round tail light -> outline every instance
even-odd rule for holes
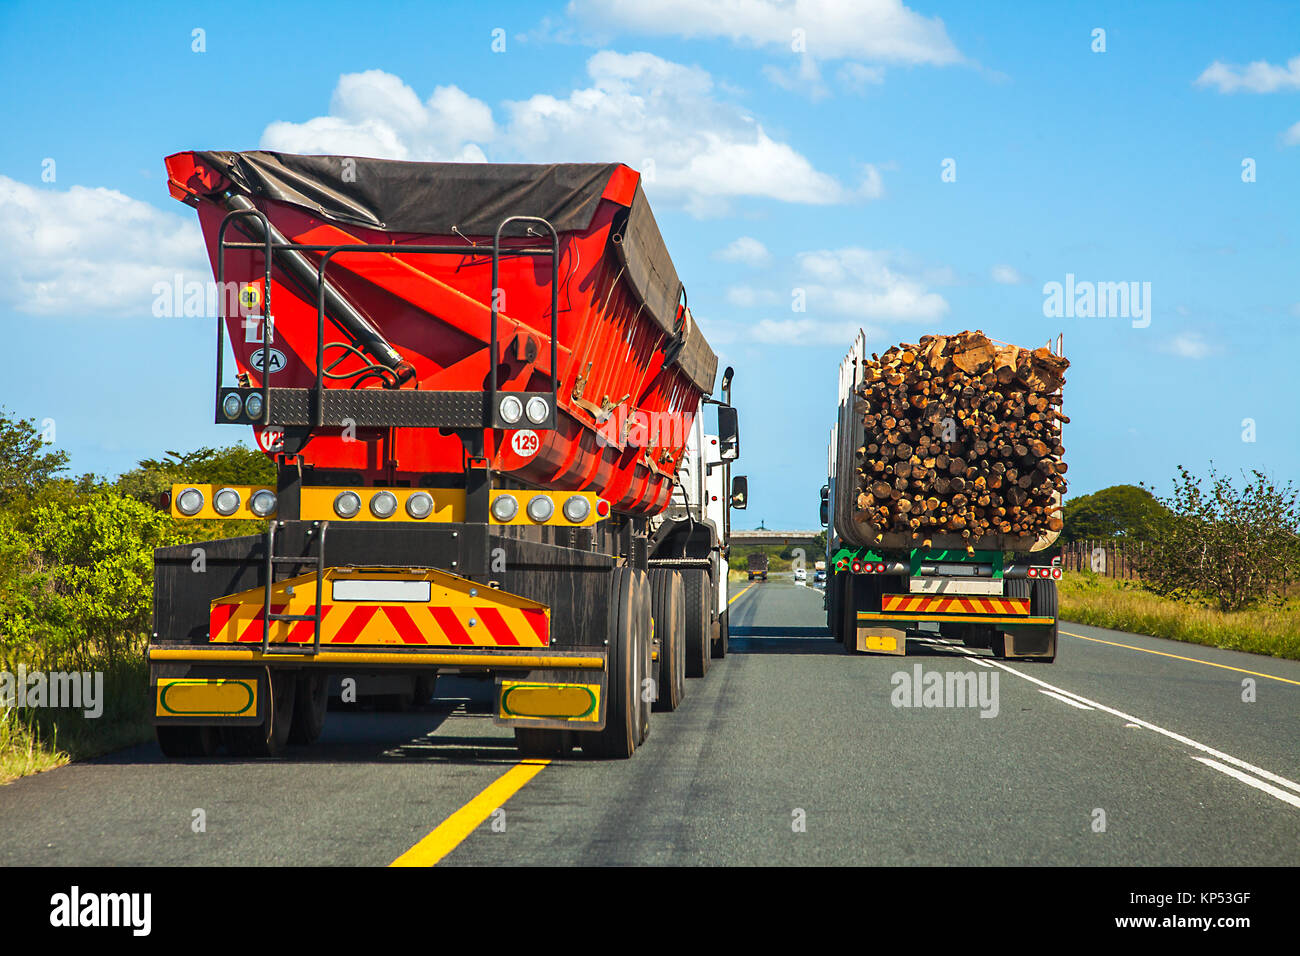
[[[500,522],[509,522],[518,514],[519,506],[517,499],[511,494],[501,494],[494,499],[491,506],[492,515]]]

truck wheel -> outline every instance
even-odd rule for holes
[[[406,713],[410,711],[419,703],[418,699],[417,682],[415,678],[411,678],[408,686],[403,690],[397,693],[377,694],[370,696],[369,700],[371,705],[376,712],[394,713]]]
[[[1044,654],[1023,658],[1027,661],[1036,661],[1042,663],[1054,663],[1057,648],[1058,626],[1056,622],[1058,611],[1058,596],[1056,580],[1039,580],[1032,582],[1031,597],[1031,615],[1051,617],[1054,622],[1048,632],[1047,645]]]
[[[853,654],[857,654],[857,608],[856,599],[859,588],[857,578],[850,573],[846,573],[842,575],[844,583],[841,592],[841,598],[839,610],[840,638],[841,644],[847,652]]]
[[[329,679],[326,673],[319,671],[310,671],[299,678],[295,692],[294,709],[288,739],[289,744],[308,745],[317,741],[323,731],[326,718],[329,690]]]
[[[1057,586],[1054,580],[1013,579],[1006,582],[1005,593],[1007,597],[1030,598],[1030,616],[1047,616],[1056,619],[1058,607]],[[1014,659],[1030,662],[1053,663],[1056,655],[1058,627],[1055,622],[1048,631],[1045,653],[1028,656],[1023,655]],[[1000,631],[995,633],[992,646],[995,658],[1006,659],[1006,634]]]
[[[685,635],[686,639],[686,677],[697,678],[707,675],[711,659],[711,607],[708,572],[700,569],[687,569],[682,572],[684,582],[686,617]]]
[[[842,617],[840,610],[842,598],[843,583],[842,581],[843,575],[837,573],[830,578],[824,602],[826,613],[826,626],[832,640],[838,643],[842,643],[841,627]]]
[[[517,727],[514,730],[516,746],[521,756],[527,758],[542,758],[549,759],[567,756],[572,750],[574,745],[572,732],[566,730]]]
[[[273,757],[281,755],[288,740],[294,713],[297,681],[297,675],[289,673],[271,673],[263,686],[268,688],[269,700],[264,702],[266,717],[259,727],[223,727],[225,742],[232,755],[240,757]]]
[[[436,689],[437,671],[426,674],[422,674],[416,677],[415,688],[415,707],[421,707],[427,704],[434,695]]]
[[[215,753],[218,743],[218,728],[209,726],[157,725],[155,729],[158,742],[164,756],[171,759],[197,758],[210,757]]]
[[[713,642],[712,651],[712,657],[716,659],[722,659],[726,657],[728,646],[729,623],[728,610],[724,609],[720,615],[719,639]]]
[[[680,705],[685,693],[686,654],[685,649],[685,598],[680,571],[657,569],[650,572],[655,633],[659,643],[659,659],[657,669],[658,698],[654,709],[664,712],[672,712]]]
[[[606,722],[601,731],[578,734],[583,752],[589,756],[600,758],[628,758],[635,752],[638,735],[639,713],[639,688],[635,681],[637,643],[638,631],[635,618],[637,608],[636,582],[632,568],[621,567],[611,572],[609,586],[611,591],[610,616],[608,627],[608,672],[605,693]]]
[[[640,724],[637,736],[637,746],[643,744],[650,734],[650,721],[657,690],[657,672],[653,659],[652,634],[653,626],[651,586],[648,573],[639,570],[634,573],[637,584],[638,602],[635,621],[638,627],[639,635],[636,651],[638,664],[634,682],[637,692],[638,712]]]

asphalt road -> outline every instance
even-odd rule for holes
[[[322,743],[276,761],[165,761],[151,744],[0,786],[0,865],[260,864],[383,865],[395,861],[452,864],[978,864],[1296,865],[1300,858],[1300,664],[1066,624],[1056,664],[1004,663],[927,638],[910,640],[907,658],[846,654],[824,634],[820,592],[776,578],[766,583],[733,586],[731,654],[702,680],[691,680],[681,709],[653,717],[651,737],[631,760],[604,763],[581,759],[521,766],[510,733],[492,724],[487,683],[444,678],[432,702],[409,714],[332,713]],[[900,674],[912,675],[972,675],[985,691],[983,706],[899,707]],[[1243,680],[1254,681],[1254,701],[1243,701]]]

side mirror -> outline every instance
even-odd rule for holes
[[[730,502],[731,507],[738,510],[744,510],[747,506],[747,495],[748,493],[746,476],[733,476],[731,485]]]
[[[821,490],[820,511],[820,520],[822,526],[828,526],[829,522],[829,485],[824,485]]]
[[[719,455],[721,460],[728,461],[739,458],[739,449],[738,413],[734,406],[726,405],[718,405],[718,416]]]

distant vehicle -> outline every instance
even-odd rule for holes
[[[807,577],[805,569],[801,567],[794,570],[794,579],[799,582],[805,582]]]
[[[814,571],[814,585],[824,585],[826,581],[826,572],[824,568],[820,568]]]
[[[756,577],[762,581],[767,581],[769,555],[764,552],[755,552],[748,557],[748,580],[753,581]]]

